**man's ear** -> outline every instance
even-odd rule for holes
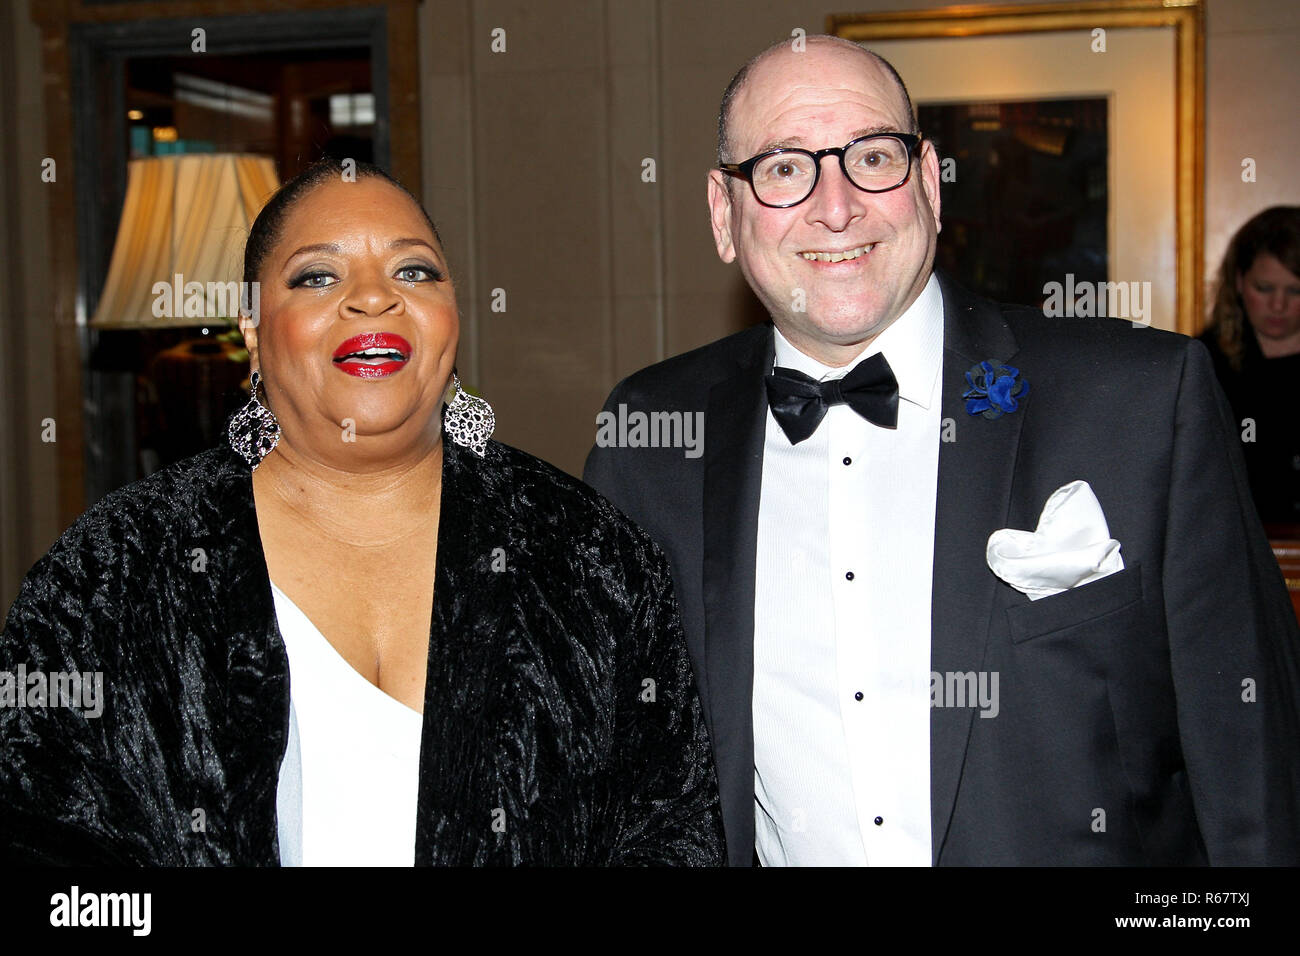
[[[920,159],[923,189],[929,203],[935,222],[936,233],[941,232],[941,211],[939,165],[936,152],[931,141],[925,140]]]
[[[250,368],[255,369],[260,369],[260,363],[258,349],[257,323],[254,322],[251,316],[241,314],[238,320],[238,326],[243,338],[250,357]]]
[[[732,200],[723,173],[716,169],[710,171],[708,179],[708,199],[710,210],[711,223],[718,255],[724,263],[731,263],[736,257],[732,233]]]

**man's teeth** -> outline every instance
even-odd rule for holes
[[[843,251],[829,252],[811,251],[799,253],[803,258],[810,261],[833,262],[838,262],[855,259],[871,251],[874,247],[875,243]]]

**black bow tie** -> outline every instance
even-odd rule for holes
[[[883,353],[877,353],[862,361],[842,379],[819,382],[799,371],[777,366],[765,379],[769,405],[778,423],[793,445],[804,441],[814,433],[831,405],[846,403],[859,415],[877,425],[891,429],[896,427],[898,411],[898,383]]]

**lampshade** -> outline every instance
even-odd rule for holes
[[[207,325],[223,317],[233,322],[238,312],[243,247],[252,220],[279,184],[271,158],[244,154],[163,155],[129,162],[127,192],[107,280],[91,323],[96,328],[166,328]]]

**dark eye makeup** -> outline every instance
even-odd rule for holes
[[[317,289],[325,288],[329,283],[320,280],[338,279],[335,273],[314,267],[294,275],[287,283],[287,287],[291,289],[302,287]],[[428,264],[409,264],[399,267],[393,275],[400,277],[405,273],[415,272],[421,274],[423,278],[404,280],[413,282],[428,281],[442,282],[446,280],[446,274],[436,267]]]
[[[333,273],[318,269],[308,269],[298,274],[289,280],[287,284],[290,289],[305,286],[309,288],[321,288],[325,285],[314,280],[336,278]]]
[[[436,267],[428,264],[410,264],[401,266],[397,269],[395,275],[399,276],[403,273],[415,271],[421,273],[428,278],[423,281],[445,281],[446,275]]]

